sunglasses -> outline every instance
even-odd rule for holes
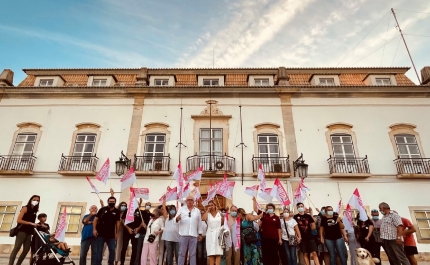
[[[189,212],[189,217],[191,217],[191,212]]]

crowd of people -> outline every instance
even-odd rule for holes
[[[356,216],[353,229],[346,230],[341,217],[331,206],[323,207],[314,214],[312,208],[306,208],[303,203],[296,203],[297,214],[294,215],[292,209],[285,207],[279,216],[275,213],[275,205],[271,203],[267,204],[265,209],[260,209],[257,200],[253,198],[254,213],[248,213],[243,209],[232,205],[227,209],[219,208],[213,200],[201,210],[197,208],[193,197],[189,196],[178,210],[175,205],[166,205],[165,198],[163,204],[151,211],[151,203],[147,202],[142,210],[139,206],[134,213],[134,221],[126,222],[127,202],[117,204],[116,197],[109,197],[106,206],[99,209],[94,205],[89,208],[89,213],[84,216],[79,264],[86,265],[88,252],[91,248],[91,265],[101,265],[106,248],[108,252],[108,265],[124,265],[127,251],[131,241],[130,265],[147,265],[148,260],[151,265],[215,265],[257,265],[261,264],[310,265],[312,260],[315,265],[346,265],[348,258],[348,245],[352,265],[356,265],[355,258],[355,249],[360,247],[369,251],[374,258],[380,259],[381,246],[385,252],[391,265],[417,265],[414,255],[418,254],[414,238],[415,228],[409,220],[400,216],[386,203],[379,203],[379,209],[373,209],[367,219]],[[19,229],[8,265],[14,265],[17,254],[23,246],[23,250],[16,264],[21,265],[29,251],[33,254],[38,246],[34,236],[34,228],[48,234],[50,229],[46,221],[47,215],[42,213],[37,216],[39,223],[35,223],[40,204],[40,196],[34,195],[22,209],[18,217],[18,225]],[[69,251],[67,243],[57,241],[56,244],[62,249]],[[240,242],[237,241],[237,233],[240,233]]]

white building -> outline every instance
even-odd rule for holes
[[[301,155],[309,167],[306,185],[311,189],[305,206],[318,207],[329,205],[336,206],[340,199],[346,204],[355,188],[359,189],[363,201],[368,209],[377,208],[381,201],[387,202],[404,217],[410,219],[417,227],[418,251],[423,254],[430,252],[430,183],[430,123],[430,69],[422,69],[423,85],[416,85],[405,76],[406,68],[278,68],[217,69],[24,69],[27,76],[18,86],[13,86],[13,72],[5,69],[0,76],[0,119],[1,129],[0,154],[0,253],[10,253],[14,239],[8,236],[8,231],[15,223],[20,209],[34,193],[41,196],[40,211],[47,213],[49,224],[55,229],[62,206],[67,206],[68,218],[67,243],[74,246],[73,253],[78,254],[82,218],[92,204],[101,204],[84,177],[89,176],[101,192],[100,197],[106,202],[111,187],[117,198],[128,202],[129,192],[121,192],[119,178],[115,172],[115,163],[123,152],[135,167],[138,178],[138,187],[150,188],[150,200],[155,207],[168,186],[176,186],[171,176],[180,159],[185,172],[189,172],[203,165],[204,173],[199,188],[202,195],[206,193],[211,182],[220,181],[225,172],[230,180],[236,182],[232,201],[218,196],[219,204],[224,207],[233,204],[252,211],[252,198],[244,193],[245,187],[259,184],[256,177],[259,164],[263,164],[269,188],[277,177],[281,180],[292,202],[300,178],[294,177],[293,162]],[[108,157],[111,163],[111,180],[105,185],[93,178]]]

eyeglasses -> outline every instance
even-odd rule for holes
[[[191,217],[191,212],[189,212],[189,217]]]

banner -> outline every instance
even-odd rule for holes
[[[121,184],[121,190],[123,190],[129,187],[137,181],[136,178],[135,172],[133,167],[131,167],[129,171],[125,174],[124,174],[122,179],[120,180]]]
[[[368,220],[368,217],[362,201],[359,192],[356,188],[349,202],[348,203],[350,206],[358,210],[360,214],[360,220],[364,221]]]
[[[136,196],[131,187],[130,189],[130,193],[131,191],[130,197],[130,201],[128,205],[129,206],[127,210],[127,214],[124,223],[126,224],[130,223],[134,221],[134,213],[137,208],[138,208],[138,204],[136,198]]]
[[[216,196],[217,190],[216,186],[218,185],[213,185],[213,187],[212,185],[207,193],[207,196],[206,201],[205,199],[202,203],[203,206],[207,206],[210,201]]]
[[[86,178],[89,183],[91,187],[92,189],[93,187],[93,189],[97,195],[98,194],[100,193],[98,190],[93,184],[89,178],[90,177],[86,177]]]
[[[166,197],[166,202],[173,201],[177,200],[178,199],[177,196],[177,187],[172,188],[168,187],[167,186],[167,191],[165,195]],[[164,194],[159,200],[160,203],[163,203],[163,200]]]
[[[55,239],[61,242],[64,242],[65,240],[65,235],[67,224],[66,216],[67,218],[66,208],[64,205],[63,208],[64,209],[60,220],[58,224],[57,229],[55,235]]]
[[[269,196],[276,197],[280,203],[284,206],[288,206],[291,203],[288,197],[287,193],[281,183],[278,178],[277,178],[274,183],[274,185]]]
[[[262,191],[265,191],[267,187],[266,186],[265,176],[262,165],[261,163],[258,170],[258,173],[257,177],[260,181],[260,187]]]
[[[188,175],[184,176],[184,179],[186,183],[188,183],[192,181],[201,180],[202,177],[203,167],[202,165],[201,167],[194,171]]]
[[[254,197],[256,196],[258,191],[259,185],[255,185],[251,187],[246,187],[245,190],[245,194],[249,195],[250,196]]]
[[[100,169],[96,176],[96,179],[106,184],[106,183],[110,176],[110,161],[108,157],[107,159],[103,165]]]
[[[134,188],[130,187],[130,192],[135,194],[136,199],[137,198],[141,198],[147,200],[149,200],[149,192],[150,192],[148,188]]]
[[[240,231],[240,225],[241,223],[240,218],[236,218],[236,235],[235,250],[236,250],[240,249],[241,240],[240,233],[241,229]]]

